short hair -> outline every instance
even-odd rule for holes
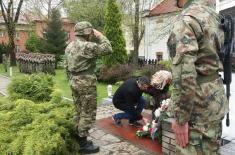
[[[138,80],[137,78],[138,83],[149,85],[150,85],[150,79],[149,78],[145,76],[140,76],[142,77],[138,77]]]

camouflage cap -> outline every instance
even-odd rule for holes
[[[76,35],[78,36],[87,35],[91,34],[93,29],[92,26],[92,24],[86,21],[81,21],[83,22],[78,22],[75,26],[74,28],[75,34]]]

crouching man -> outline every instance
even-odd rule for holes
[[[121,120],[124,119],[128,119],[130,125],[141,126],[143,125],[138,122],[138,121],[142,120],[143,117],[142,117],[141,113],[145,105],[145,101],[142,95],[144,91],[146,91],[150,85],[150,80],[146,77],[141,77],[137,78],[131,78],[126,81],[118,88],[113,97],[113,103],[115,107],[124,112],[113,115],[113,119],[116,125],[121,125]]]

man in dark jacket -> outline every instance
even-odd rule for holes
[[[142,93],[148,88],[150,84],[150,80],[146,77],[141,77],[137,78],[131,78],[124,82],[117,90],[114,95],[113,99],[113,103],[116,108],[121,110],[124,112],[122,113],[114,114],[113,119],[116,125],[121,125],[121,120],[124,119],[129,119],[130,126],[131,125],[140,125],[137,121],[141,120],[142,118],[141,111],[142,113],[143,107],[144,109],[145,101],[143,97],[142,98]]]

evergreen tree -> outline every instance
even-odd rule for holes
[[[46,44],[46,49],[48,53],[55,54],[56,58],[56,65],[57,67],[57,63],[60,59],[60,56],[64,54],[65,49],[66,45],[66,39],[67,41],[66,34],[62,28],[61,16],[59,10],[55,9],[53,9],[51,15],[50,20],[49,18],[48,26],[46,30],[45,36]]]
[[[125,48],[126,47],[126,43],[124,38],[123,33],[121,29],[121,25],[122,19],[119,9],[117,5],[116,0],[108,0],[107,2],[105,18],[105,22],[104,33],[106,37],[110,40],[113,49],[113,53],[110,55],[104,57],[103,60],[104,64],[108,65],[109,66],[116,64],[122,64],[127,62],[127,52]]]

